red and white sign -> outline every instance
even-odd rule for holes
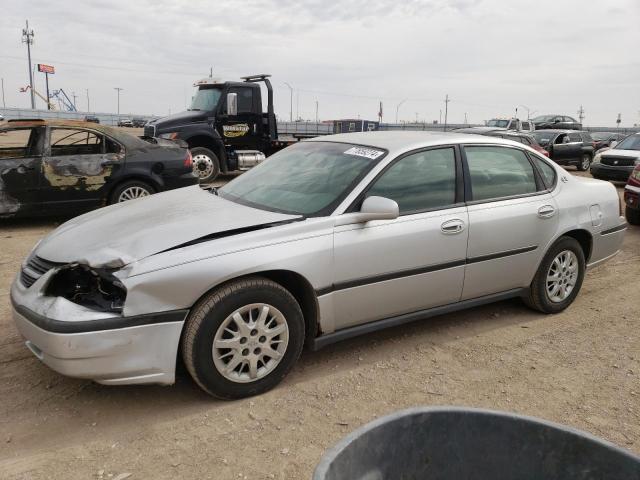
[[[44,73],[50,74],[54,74],[55,73],[55,69],[54,66],[43,64],[38,64],[38,71]]]

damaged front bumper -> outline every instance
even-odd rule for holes
[[[14,281],[10,294],[16,326],[26,341],[27,347],[44,363],[55,371],[68,376],[91,379],[103,384],[140,384],[144,383],[173,384],[175,379],[175,367],[180,335],[188,310],[178,310],[126,317],[112,312],[100,312],[74,303],[64,298],[44,295],[45,287],[59,268],[54,268],[43,275],[28,288],[22,283],[19,275]]]

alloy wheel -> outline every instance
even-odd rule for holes
[[[567,299],[573,290],[577,282],[579,271],[579,264],[578,259],[574,252],[568,250],[564,250],[557,255],[552,262],[547,273],[546,284],[547,295],[552,302],[559,303]]]
[[[239,383],[250,383],[265,377],[275,369],[285,355],[289,339],[289,327],[283,314],[273,306],[263,303],[256,303],[247,305],[235,311],[222,322],[214,337],[212,349],[212,354],[215,367],[222,376],[231,381]]]
[[[193,157],[193,170],[196,175],[201,179],[205,179],[209,177],[213,174],[214,170],[214,163],[212,159],[208,156],[204,154],[198,154]]]
[[[122,202],[138,198],[149,196],[150,192],[146,189],[142,187],[138,186],[132,186],[127,188],[121,192],[118,198],[118,202]]]
[[[590,158],[588,155],[583,155],[582,162],[582,169],[585,171],[589,169],[590,163],[591,163]]]

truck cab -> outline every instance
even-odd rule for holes
[[[494,118],[487,121],[486,124],[487,127],[494,127],[500,129],[514,130],[517,131],[533,132],[535,128],[532,122],[528,120],[521,120],[517,118]]]
[[[211,182],[220,173],[249,169],[259,163],[280,147],[277,141],[277,129],[275,115],[273,109],[273,97],[272,88],[267,75],[255,75],[243,78],[241,82],[229,81],[224,82],[213,78],[206,78],[195,83],[197,90],[187,111],[168,116],[148,123],[145,127],[144,135],[183,141],[187,143],[192,153],[195,173],[199,176],[201,183]],[[267,112],[262,112],[262,94],[259,82],[263,82],[268,93]]]

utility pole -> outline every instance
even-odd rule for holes
[[[298,121],[300,120],[299,109],[299,92],[300,91],[296,92],[296,121]]]
[[[617,129],[619,130],[621,122],[621,113],[618,113],[618,115],[616,121],[617,125]]]
[[[90,104],[89,95],[89,91],[90,90],[86,89],[87,106],[87,112],[90,112]]]
[[[398,103],[396,110],[396,117],[395,121],[396,125],[398,123],[399,109],[401,105],[407,101],[407,99],[403,99],[402,101]]]
[[[582,124],[583,122],[584,116],[585,118],[584,113],[585,113],[582,105],[581,105],[577,113],[578,113],[580,123]]]
[[[437,123],[442,124],[442,111],[440,108],[439,115],[439,122]]]
[[[466,126],[468,123],[467,116],[467,112],[465,112],[464,115],[464,122]]]
[[[77,111],[77,107],[76,100],[77,94],[76,96],[75,92],[72,92],[73,103],[75,108],[76,108]]]
[[[5,98],[4,87],[4,78],[1,79],[1,83],[2,97],[3,108],[6,108]]]
[[[285,82],[284,83],[290,90],[290,122],[294,121],[293,120],[293,88],[289,83]]]
[[[318,100],[316,100],[315,103],[315,122],[317,123],[319,122],[318,109]]]
[[[448,117],[448,104],[451,100],[449,99],[448,94],[446,94],[445,101],[445,116],[444,131],[448,130],[447,129]]]
[[[26,27],[22,31],[22,42],[27,44],[28,58],[29,73],[30,89],[31,109],[35,109],[34,87],[33,84],[33,76],[31,64],[31,58],[30,47],[33,43],[34,31],[29,29],[28,20],[26,22]]]
[[[120,96],[120,92],[124,89],[119,87],[114,87],[114,88],[117,92],[117,113],[119,116],[120,112],[120,104],[119,100]]]

